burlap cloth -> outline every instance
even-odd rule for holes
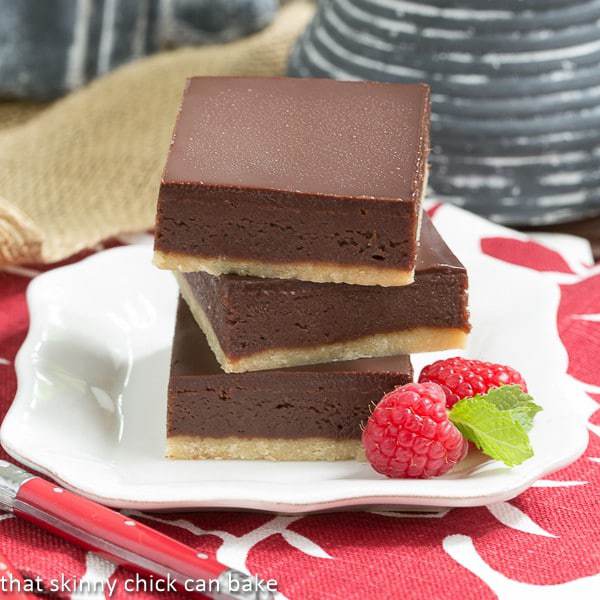
[[[226,45],[184,49],[160,54],[131,64],[114,72],[48,107],[6,103],[0,106],[0,265],[57,261],[107,238],[123,233],[145,230],[153,226],[158,187],[185,78],[192,75],[242,75],[269,76],[283,74],[292,43],[305,26],[313,11],[310,2],[298,0],[284,6],[273,24],[254,36]]]

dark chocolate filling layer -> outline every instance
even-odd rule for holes
[[[374,268],[412,270],[416,248],[416,230],[420,203],[332,197],[248,189],[205,187],[164,183],[161,188],[157,216],[155,249],[165,252],[174,252],[207,258],[223,256],[231,260],[254,260],[277,264],[288,262],[335,263],[347,265],[367,265]]]
[[[412,380],[412,369],[409,358],[405,356],[359,360],[247,373],[227,374],[222,372],[201,331],[192,317],[186,304],[180,299],[178,308],[171,363],[171,371],[168,395],[168,436],[184,435],[206,437],[224,437],[233,436],[294,439],[312,437],[324,437],[330,439],[359,439],[360,425],[369,415],[371,403],[379,401],[383,394]]]
[[[195,298],[206,314],[225,354],[230,357],[241,357],[272,348],[305,347],[353,340],[370,335],[411,329],[419,327],[456,328],[469,332],[467,298],[467,271],[449,249],[435,229],[428,217],[424,214],[414,284],[399,287],[355,286],[344,284],[321,284],[292,280],[255,278],[230,275],[215,277],[202,272],[184,274]]]

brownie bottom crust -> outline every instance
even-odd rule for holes
[[[401,355],[465,347],[469,335],[465,330],[457,328],[421,327],[385,333],[379,333],[339,343],[324,344],[312,347],[284,348],[270,349],[245,356],[233,358],[226,355],[221,346],[210,322],[201,305],[196,301],[188,283],[180,274],[175,273],[181,293],[197,323],[204,333],[208,343],[224,371],[230,373],[237,373],[303,365],[326,363],[334,361],[350,361],[362,358]]]
[[[264,278],[294,279],[316,283],[341,283],[370,286],[376,285],[384,287],[407,285],[414,282],[414,268],[404,269],[381,268],[365,266],[350,266],[324,262],[271,263],[247,259],[235,260],[200,256],[155,249],[153,262],[158,268],[187,273],[201,271],[216,276],[226,274],[249,275]]]
[[[218,438],[191,436],[175,436],[168,438],[166,456],[171,459],[201,460],[205,459],[244,460],[301,461],[327,461],[350,460],[355,459],[359,454],[361,446],[360,440],[334,440],[326,438],[314,437],[302,439],[260,438],[245,438],[232,436],[225,438]]]

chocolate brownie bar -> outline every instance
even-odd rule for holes
[[[187,272],[203,271],[215,275],[226,273],[325,282],[390,286],[406,285],[413,280],[422,196],[424,192],[429,141],[429,88],[423,84],[392,84],[368,82],[344,82],[316,79],[196,77],[188,80],[160,188],[156,220],[155,264],[162,268]]]
[[[228,275],[217,277],[202,272],[177,274],[181,291],[198,323],[205,333],[222,367],[229,373],[365,357],[402,354],[464,347],[469,330],[467,289],[468,283],[466,270],[445,244],[428,217],[424,216],[414,284],[399,287],[355,286],[343,284],[324,284],[278,279],[266,279]]]
[[[412,380],[412,367],[407,356],[362,360],[239,374],[228,374],[223,372],[184,302],[180,300],[177,312],[168,395],[167,456],[171,458],[205,459],[341,460],[355,458],[360,447],[361,423],[368,418],[371,404],[378,401],[384,393]]]

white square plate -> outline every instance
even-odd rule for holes
[[[479,241],[464,225],[460,233],[447,225],[442,232],[470,271],[472,330],[467,356],[507,363],[523,372],[531,392],[544,409],[537,417],[531,436],[536,456],[514,469],[484,459],[476,452],[446,477],[428,480],[390,480],[376,474],[368,465],[356,462],[170,461],[163,458],[169,358],[177,292],[172,276],[151,266],[151,248],[135,245],[102,252],[73,265],[53,270],[36,278],[28,289],[31,329],[17,357],[18,393],[0,431],[2,446],[16,459],[48,475],[68,487],[111,506],[147,509],[229,507],[288,512],[302,512],[356,506],[474,506],[512,498],[542,476],[571,462],[582,453],[588,440],[584,416],[573,413],[568,401],[567,358],[556,331],[557,285],[537,273],[495,261],[479,251]],[[414,355],[415,372],[440,354]]]

